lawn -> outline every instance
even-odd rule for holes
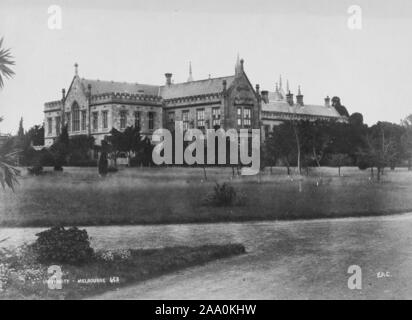
[[[57,224],[72,225],[107,225],[185,223],[261,220],[326,218],[335,217],[379,215],[412,211],[412,173],[402,168],[394,171],[386,170],[381,182],[370,178],[370,171],[361,171],[356,168],[343,168],[341,178],[335,168],[310,169],[309,176],[286,176],[286,168],[274,168],[256,176],[232,176],[232,170],[228,168],[207,168],[207,180],[205,180],[202,168],[125,168],[104,178],[98,176],[96,168],[65,168],[64,172],[53,172],[51,168],[46,168],[46,173],[41,176],[30,176],[24,171],[15,192],[0,190],[0,226],[49,226]],[[211,193],[216,182],[229,182],[243,198],[242,205],[222,207],[215,207],[205,203],[205,198]]]

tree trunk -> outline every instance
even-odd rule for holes
[[[381,173],[381,169],[379,166],[377,169],[377,181],[380,181]]]
[[[341,167],[340,166],[338,167],[339,177],[341,176]]]
[[[371,177],[373,180],[374,176],[374,170],[372,166],[371,168]]]
[[[300,175],[302,174],[301,162],[301,151],[300,140],[298,134],[297,129],[295,125],[293,125],[293,127],[295,135],[297,147],[297,161],[298,171]]]
[[[313,146],[313,155],[318,167],[320,168],[320,163],[317,156],[315,148]]]
[[[412,159],[409,159],[408,162],[408,171],[411,171],[412,169]]]
[[[204,165],[203,167],[204,177],[205,181],[207,181],[206,167]]]

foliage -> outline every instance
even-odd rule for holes
[[[216,183],[214,187],[213,192],[206,200],[207,203],[216,206],[232,206],[242,204],[244,198],[238,195],[234,187],[226,183],[220,184]]]
[[[339,169],[339,177],[340,175],[340,168],[343,166],[348,166],[353,164],[353,160],[352,159],[349,155],[340,153],[336,153],[338,154],[332,154],[330,155],[328,160],[330,165]]]
[[[108,168],[107,149],[107,143],[106,141],[102,141],[102,146],[99,160],[98,165],[98,171],[100,175],[105,176],[108,172]]]
[[[30,168],[28,168],[28,170],[29,174],[39,176],[37,175],[41,175],[43,172],[43,167],[40,165],[36,165]]]
[[[4,49],[3,46],[3,38],[1,38],[0,41],[0,89],[4,87],[4,82],[3,78],[10,78],[14,75],[14,71],[9,67],[11,66],[15,64],[16,63],[12,60],[13,58],[11,55],[10,49]]]
[[[94,146],[94,137],[85,135],[79,135],[70,137],[68,145],[68,162],[67,160],[69,166],[78,166],[78,164],[86,163],[90,161],[90,152]]]
[[[75,265],[82,264],[91,261],[94,257],[94,251],[90,245],[90,240],[86,230],[80,230],[76,227],[66,229],[63,227],[54,227],[37,234],[37,239],[33,246],[38,257],[37,258],[40,263],[49,264],[57,263],[66,264],[64,263]]]
[[[68,130],[67,125],[66,125],[62,127],[62,130],[56,142],[51,146],[50,150],[53,155],[55,163],[54,166],[54,170],[58,171],[63,169],[62,168],[67,162],[67,158],[69,151],[69,141]]]

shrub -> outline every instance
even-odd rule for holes
[[[109,166],[107,170],[107,172],[112,173],[118,172],[118,169],[116,167],[110,166]]]
[[[30,168],[28,168],[28,173],[32,175],[36,175],[37,176],[42,174],[43,172],[43,167],[40,165],[36,165]]]
[[[86,230],[79,230],[78,228],[74,227],[67,229],[63,227],[54,227],[52,228],[37,234],[38,237],[33,246],[37,255],[38,262],[47,264],[60,263],[64,264],[65,263],[75,265],[82,264],[93,259],[94,255],[94,251],[90,245],[90,240]]]
[[[102,152],[99,159],[98,164],[98,171],[100,175],[105,176],[108,172],[108,165],[107,154],[106,152]]]
[[[208,203],[217,206],[228,206],[237,205],[242,203],[243,198],[239,196],[234,188],[230,185],[226,183],[221,184],[217,183],[214,187],[213,193],[206,199]]]

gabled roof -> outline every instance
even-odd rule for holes
[[[91,84],[91,94],[94,95],[105,93],[113,93],[111,92],[119,93],[140,94],[158,96],[159,94],[159,86],[135,83],[118,82],[110,81],[93,80],[81,78],[80,80],[84,90],[87,92],[88,85]]]
[[[160,88],[160,94],[163,99],[171,99],[183,97],[202,95],[206,94],[219,93],[223,91],[223,80],[226,80],[228,89],[231,86],[236,76],[225,76],[227,77],[222,77],[181,83],[162,86]]]
[[[341,118],[341,116],[333,106],[329,107],[318,105],[306,105],[302,106],[296,105],[290,106],[287,102],[279,101],[269,101],[269,103],[262,102],[262,111],[274,112],[281,113],[287,113],[301,115],[328,117]]]

